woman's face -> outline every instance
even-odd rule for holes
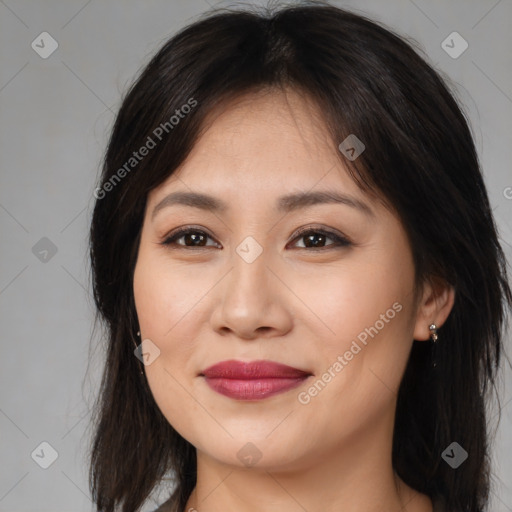
[[[256,465],[268,469],[306,466],[329,454],[370,443],[377,447],[392,437],[396,395],[414,337],[428,339],[428,325],[419,320],[413,297],[414,268],[410,248],[401,224],[391,212],[362,193],[348,175],[313,106],[294,92],[248,96],[224,109],[204,133],[183,165],[148,197],[134,280],[136,309],[147,356],[146,376],[156,402],[169,423],[205,457],[239,467]],[[244,363],[268,361],[295,368],[291,370],[259,363],[250,368],[226,364],[217,372],[203,372],[216,363],[233,360]],[[191,227],[191,233],[177,236],[171,245],[163,244],[178,228]],[[371,142],[356,134],[367,147]],[[179,192],[181,196],[174,200],[168,196]],[[340,197],[329,202],[328,195]]]

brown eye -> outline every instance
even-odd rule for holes
[[[208,238],[212,239],[208,234],[203,231],[196,229],[188,228],[184,228],[172,234],[163,241],[161,245],[175,245],[179,247],[191,248],[200,247],[210,247],[213,245],[207,245]],[[183,243],[178,243],[179,239],[183,239]]]
[[[298,236],[296,236],[295,240],[304,240],[304,246],[297,248],[304,249],[310,248],[317,249],[329,249],[339,247],[345,247],[351,245],[351,242],[346,238],[333,232],[316,229],[307,228],[298,232]],[[334,243],[328,244],[326,246],[326,240],[334,240]]]

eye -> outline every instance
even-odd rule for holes
[[[307,227],[308,228],[303,228],[298,231],[294,240],[305,240],[304,246],[297,248],[302,249],[310,248],[324,250],[340,247],[346,247],[353,244],[344,236],[324,229],[318,229]],[[324,245],[327,239],[335,240],[333,244]]]
[[[161,244],[167,246],[175,245],[175,246],[187,248],[204,247],[213,247],[205,244],[208,238],[213,239],[207,233],[196,228],[184,227],[175,232],[170,234]],[[183,239],[183,243],[177,243],[179,239]]]

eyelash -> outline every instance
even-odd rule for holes
[[[322,251],[338,248],[343,248],[353,245],[351,241],[347,238],[329,230],[306,227],[298,230],[295,234],[293,241],[302,238],[308,234],[321,234],[334,240],[334,243],[326,247],[315,248],[301,247],[298,248],[303,250]],[[181,249],[192,250],[211,248],[215,246],[192,247],[180,244],[176,244],[176,241],[185,235],[192,233],[197,233],[205,235],[213,240],[213,238],[206,232],[200,229],[192,227],[183,227],[173,233],[170,233],[160,244],[167,247],[175,245],[174,246]]]

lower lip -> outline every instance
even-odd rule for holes
[[[222,378],[209,378],[205,377],[206,383],[215,391],[223,395],[234,399],[250,401],[259,400],[288,391],[298,386],[308,378],[308,376],[295,378],[272,378],[250,379],[241,380]]]

